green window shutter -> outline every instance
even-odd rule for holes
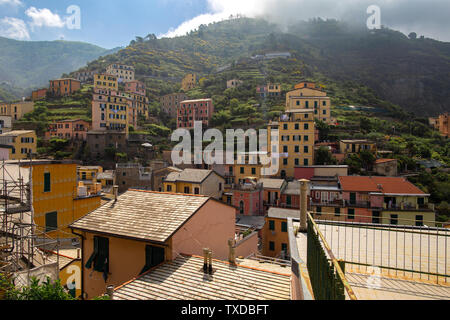
[[[109,238],[97,237],[98,239],[98,253],[96,259],[94,259],[94,270],[98,272],[102,272],[104,280],[106,281],[108,276],[109,270]]]
[[[269,230],[274,231],[275,229],[275,221],[271,220],[269,222]]]
[[[51,177],[50,173],[44,173],[44,192],[50,192],[51,190]]]
[[[269,250],[271,251],[275,251],[275,243],[271,241],[270,243],[269,241]]]
[[[282,222],[281,224],[281,228],[282,232],[287,232],[287,222]]]
[[[165,252],[164,248],[147,245],[145,249],[145,265],[143,269],[140,273],[141,274],[142,274],[154,267],[157,266],[165,261]]]
[[[46,232],[50,232],[58,229],[57,216],[57,212],[50,212],[45,215],[45,218]]]
[[[92,254],[88,260],[85,266],[89,269],[92,267],[92,263],[95,261],[98,254],[98,237],[94,237],[93,242],[94,240],[94,249]]]

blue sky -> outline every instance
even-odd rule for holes
[[[167,0],[130,0],[124,1],[102,0],[0,0],[0,19],[10,18],[2,23],[9,22],[9,31],[13,25],[20,29],[24,25],[17,20],[25,21],[25,26],[28,32],[11,33],[9,37],[24,40],[57,40],[63,38],[67,40],[89,42],[107,48],[126,45],[136,36],[145,36],[150,33],[154,33],[158,35],[167,33],[170,29],[175,28],[185,21],[207,11],[207,2],[202,0],[185,1]],[[79,5],[81,16],[81,29],[69,29],[60,22],[70,15],[65,12],[70,5]],[[37,10],[29,10],[32,6]],[[41,11],[46,8],[50,11]]]
[[[136,36],[145,36],[151,32],[159,36],[170,36],[183,35],[188,31],[195,29],[200,25],[222,20],[237,13],[250,17],[264,17],[272,22],[284,24],[316,17],[341,19],[365,24],[368,17],[367,8],[374,4],[380,7],[381,15],[381,24],[408,34],[413,31],[418,34],[444,41],[450,41],[450,18],[450,1],[446,0],[282,0],[0,0],[0,36],[22,40],[57,40],[84,41],[108,48],[127,45]],[[67,8],[72,5],[80,7],[81,29],[68,29],[66,21],[68,15]]]

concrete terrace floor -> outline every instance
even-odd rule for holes
[[[450,247],[450,242],[446,245],[447,240],[438,236],[432,236],[417,234],[412,235],[389,231],[368,231],[357,228],[327,226],[318,224],[337,259],[346,259],[354,262],[381,263],[392,266],[395,261],[400,269],[404,262],[406,267],[422,267],[424,272],[428,270],[428,262],[430,261],[430,271],[434,270],[432,265],[441,272],[450,274],[448,269],[450,264],[446,260],[450,256],[447,251]],[[348,281],[359,300],[450,300],[450,279],[439,278],[438,285],[436,277],[383,269],[378,276],[373,276],[374,269],[347,264],[345,272]],[[299,233],[296,238],[300,257],[307,264],[307,237],[305,233]],[[298,222],[293,224],[298,227]],[[356,256],[360,258],[357,262]]]

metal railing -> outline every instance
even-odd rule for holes
[[[368,269],[379,268],[385,275],[412,279],[427,280],[448,283],[450,275],[450,229],[426,226],[438,224],[433,221],[418,221],[399,217],[391,221],[391,217],[379,217],[325,213],[312,213],[319,229],[324,235],[330,245],[330,249],[336,254],[337,258],[345,262],[347,268],[358,268],[354,271],[369,272]],[[393,222],[398,224],[389,224]]]
[[[346,300],[346,294],[350,300],[358,300],[346,278],[343,270],[344,264],[336,259],[329,244],[311,215],[308,213],[307,226],[307,266],[313,292],[316,300]]]

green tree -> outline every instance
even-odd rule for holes
[[[9,281],[10,283],[5,285],[4,298],[7,300],[50,300],[54,301],[61,300],[76,300],[64,289],[59,280],[52,282],[50,278],[47,277],[46,281],[40,283],[38,279],[32,277],[30,286],[26,286],[20,289],[14,288],[11,284],[11,279],[3,281]],[[0,279],[4,277],[0,274]]]
[[[315,159],[316,157],[316,165],[333,165],[337,164],[337,160],[335,159],[331,153],[328,148],[324,147],[320,147],[316,152]]]

